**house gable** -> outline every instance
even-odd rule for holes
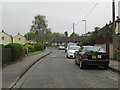
[[[23,45],[27,43],[26,39],[23,35],[19,34],[14,37],[13,38],[13,43],[18,43]]]
[[[12,43],[12,36],[9,35],[2,30],[2,32],[0,32],[0,44],[6,45],[7,44]]]

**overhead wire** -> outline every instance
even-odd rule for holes
[[[87,18],[96,7],[100,1],[101,0],[98,0],[95,4],[86,15],[83,19],[80,19],[82,20],[74,24],[77,25],[80,23],[81,23],[81,21]],[[72,29],[72,26],[70,26],[67,30],[68,32],[68,29]]]

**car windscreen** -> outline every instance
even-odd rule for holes
[[[77,44],[75,43],[70,43],[66,46],[70,47],[68,46],[77,46]]]
[[[105,52],[103,48],[99,47],[85,47],[84,51],[88,51],[101,52]]]
[[[80,47],[70,47],[67,49],[72,50],[79,50]]]

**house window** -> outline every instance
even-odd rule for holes
[[[18,38],[19,42],[21,39],[22,38]]]
[[[6,38],[2,37],[1,36],[1,40],[4,40]]]

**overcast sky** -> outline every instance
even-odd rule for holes
[[[49,28],[51,28],[52,31],[57,32],[63,33],[67,30],[70,35],[72,32],[72,23],[75,23],[75,32],[81,35],[85,33],[85,25],[82,21],[86,15],[90,12],[91,9],[95,6],[96,2],[100,1],[99,2],[97,5],[89,15],[85,18],[87,22],[87,32],[89,31],[93,31],[95,27],[101,27],[103,26],[111,20],[112,20],[112,3],[110,2],[102,2],[102,0],[94,0],[94,2],[2,2],[2,29],[9,34],[14,36],[15,35],[18,33],[24,34],[28,32],[32,23],[32,21],[34,18],[34,16],[39,14],[41,15],[45,15],[48,22]],[[116,15],[118,15],[118,8],[116,4]],[[111,0],[110,0],[108,1],[113,1]]]

